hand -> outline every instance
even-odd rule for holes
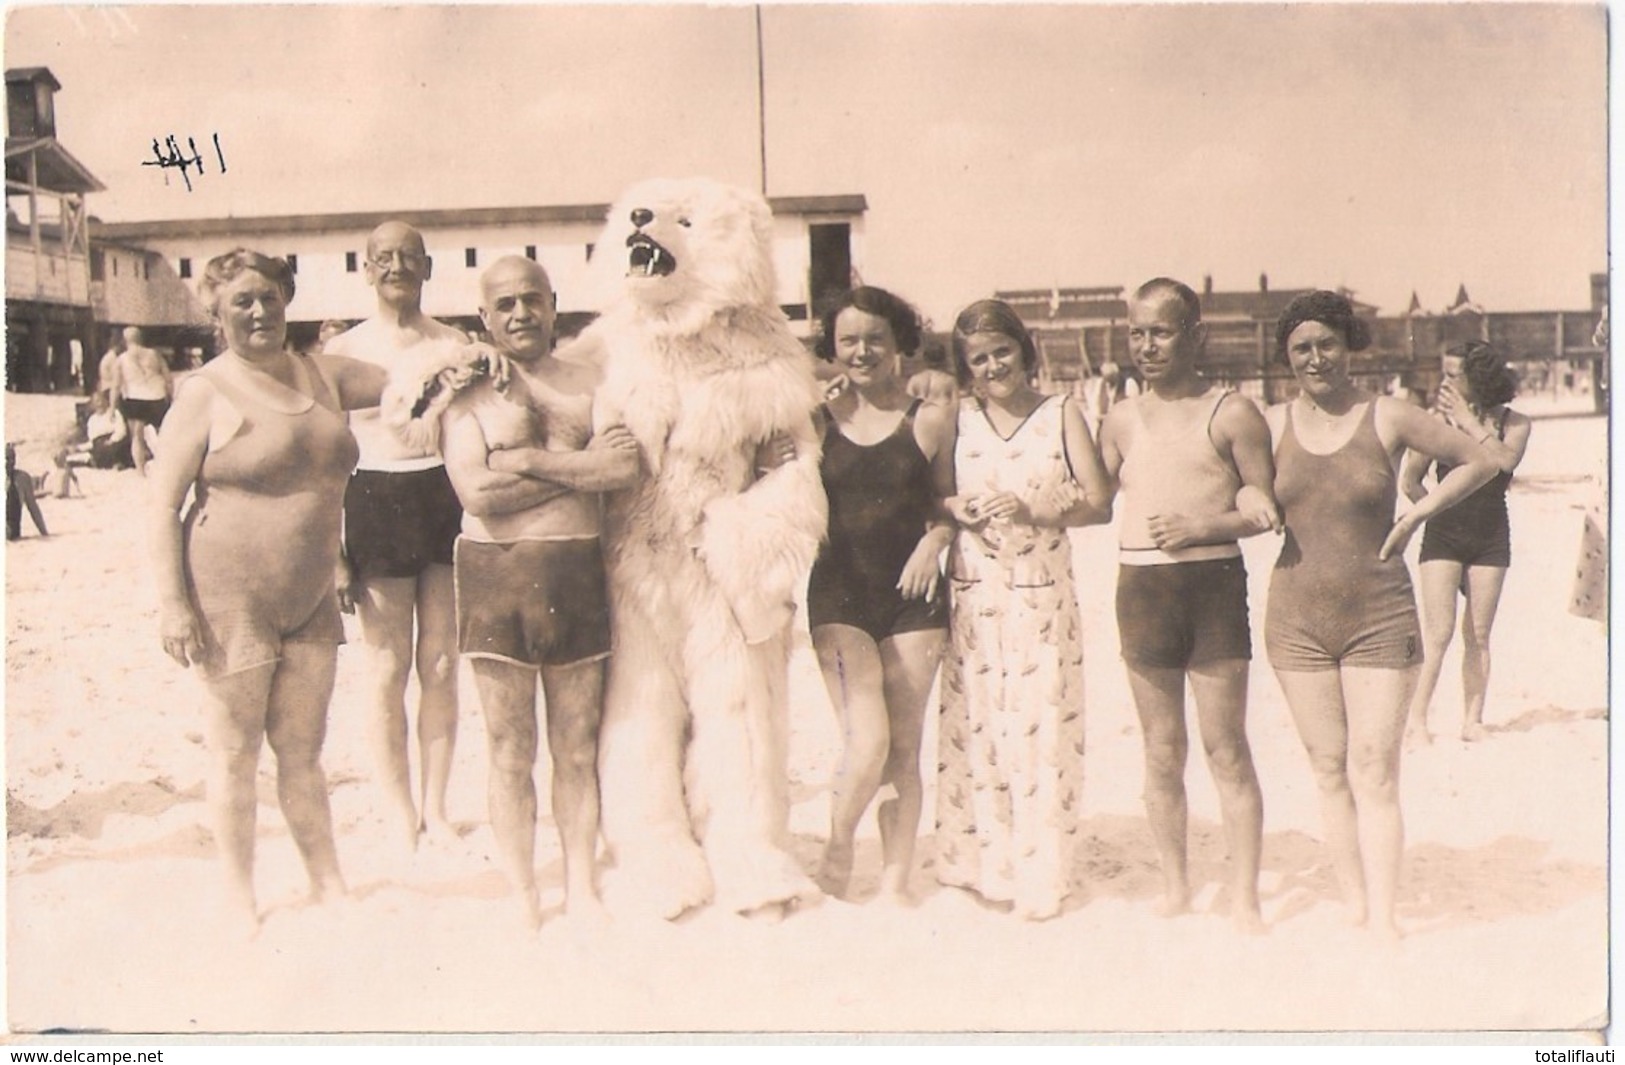
[[[486,467],[494,472],[520,475],[524,475],[528,468],[524,452],[529,449],[523,448],[493,448],[487,452]]]
[[[941,578],[941,573],[938,562],[938,550],[934,550],[936,538],[928,535],[920,541],[905,564],[896,586],[905,599],[923,599],[929,602],[934,600]]]
[[[199,625],[190,607],[183,605],[161,611],[160,618],[160,631],[163,650],[183,668],[199,661],[203,652],[203,644]]]
[[[346,557],[341,553],[336,563],[334,577],[335,591],[341,612],[347,614],[354,614],[356,606],[356,599],[355,595],[357,587],[353,568]]]
[[[781,431],[775,433],[757,446],[754,463],[755,469],[761,473],[770,472],[793,460],[798,456],[795,441],[787,434]]]
[[[1058,516],[1063,515],[1077,506],[1087,502],[1087,496],[1079,485],[1070,478],[1064,478],[1049,487],[1045,494],[1045,502]]]
[[[639,447],[638,441],[624,424],[616,423],[596,432],[587,445],[588,449],[616,449],[636,452]]]
[[[1408,511],[1396,520],[1378,552],[1379,560],[1386,561],[1393,555],[1402,553],[1420,523],[1415,517],[1415,511]]]
[[[512,375],[512,362],[507,355],[492,346],[482,344],[478,345],[483,351],[486,369],[494,387],[499,391],[505,392]]]
[[[1237,493],[1235,504],[1236,509],[1255,531],[1262,532],[1267,530],[1282,533],[1284,526],[1278,506],[1268,494],[1252,485],[1244,485]]]
[[[1148,522],[1148,528],[1154,543],[1159,549],[1172,551],[1188,547],[1200,542],[1204,531],[1199,521],[1181,514],[1151,516]]]
[[[436,377],[442,387],[456,393],[481,376],[489,375],[499,389],[507,383],[509,368],[506,358],[489,345],[477,342],[472,342],[458,347],[455,352],[455,362],[440,370]]]
[[[1482,421],[1448,378],[1440,386],[1435,408],[1449,423],[1476,437],[1481,434],[1483,428]]]
[[[978,500],[965,496],[955,496],[943,500],[944,506],[959,526],[969,529],[978,528],[987,521],[987,516],[981,513]]]
[[[1006,491],[987,493],[973,501],[978,512],[993,521],[1010,521],[1022,523],[1031,523],[1031,512],[1026,502],[1013,493]]]

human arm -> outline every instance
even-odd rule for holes
[[[173,372],[167,357],[160,353],[155,353],[155,360],[159,373],[163,381],[164,395],[167,399],[173,397],[175,384]]]
[[[929,459],[933,498],[937,503],[921,537],[904,566],[896,586],[904,598],[933,600],[941,582],[940,557],[951,541],[954,531],[954,523],[949,512],[942,504],[956,493],[953,457],[957,433],[957,422],[953,408],[926,404],[920,407],[915,417],[915,439]]]
[[[908,378],[905,389],[911,397],[951,409],[956,405],[959,395],[957,382],[952,375],[936,369],[926,368],[915,373]]]
[[[1103,525],[1111,521],[1111,500],[1115,494],[1115,481],[1108,474],[1080,407],[1067,397],[1061,404],[1061,445],[1069,473],[1038,491],[1038,499],[1026,499],[1018,494],[1003,491],[970,501],[977,516],[1004,519],[1045,528],[1066,528],[1078,525]]]
[[[384,391],[389,382],[389,371],[384,367],[372,362],[341,355],[317,354],[310,357],[325,379],[333,384],[340,409],[345,411],[369,409],[380,405]]]
[[[1436,461],[1445,462],[1453,467],[1434,489],[1396,519],[1379,552],[1379,558],[1384,560],[1403,549],[1410,537],[1425,521],[1459,502],[1493,477],[1497,467],[1488,451],[1465,434],[1414,406],[1388,397],[1377,397],[1376,423],[1379,436],[1387,447],[1406,447]]]
[[[1437,404],[1441,413],[1487,451],[1498,470],[1511,474],[1521,462],[1529,439],[1532,423],[1527,417],[1510,410],[1506,411],[1504,435],[1499,437],[1494,420],[1474,411],[1447,378],[1440,390]]]
[[[478,518],[515,513],[533,508],[572,490],[566,486],[517,473],[494,470],[487,464],[491,449],[475,412],[465,403],[454,403],[442,417],[443,455],[448,475],[465,511]]]
[[[1399,485],[1402,492],[1410,502],[1415,503],[1422,499],[1427,493],[1423,483],[1424,478],[1431,461],[1427,456],[1415,451],[1407,449],[1400,468]]]
[[[487,467],[494,472],[512,474],[560,485],[575,491],[606,492],[627,488],[636,484],[640,471],[640,454],[636,440],[624,426],[615,425],[595,433],[585,448],[577,451],[554,451],[532,446],[494,449],[488,453]]]
[[[197,661],[203,650],[201,631],[186,589],[183,536],[180,512],[199,475],[208,444],[213,414],[213,388],[195,377],[196,383],[179,390],[161,429],[156,460],[149,464],[148,524],[149,541],[159,599],[160,634],[164,651],[182,667]]]
[[[1063,400],[1063,445],[1068,475],[1041,492],[1039,498],[1026,505],[1025,519],[1018,513],[1017,520],[1025,520],[1042,527],[1062,528],[1107,523],[1111,518],[1114,487],[1082,413],[1081,406],[1069,397]]]

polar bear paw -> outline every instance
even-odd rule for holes
[[[711,901],[714,893],[713,880],[703,852],[691,841],[674,841],[646,846],[634,857],[623,848],[617,848],[615,867],[606,884],[606,896],[611,910],[632,915],[674,920],[690,910],[704,906]]]
[[[753,860],[735,865],[726,881],[719,874],[718,903],[732,912],[750,916],[765,915],[782,916],[799,907],[814,903],[822,898],[822,892],[791,856],[775,847],[756,855]]]

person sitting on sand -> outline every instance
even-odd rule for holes
[[[59,499],[84,498],[84,493],[69,461],[70,452],[68,448],[60,448],[53,457],[53,468],[45,475],[42,488],[45,495]]]
[[[133,466],[130,438],[126,422],[116,408],[112,407],[107,394],[98,392],[92,399],[92,409],[85,426],[87,441],[69,460],[75,465],[88,465],[98,469],[127,469]]]
[[[7,481],[6,504],[6,522],[7,540],[14,541],[21,538],[21,513],[26,508],[40,536],[49,536],[44,518],[36,498],[35,481],[33,475],[17,467],[15,444],[8,442],[6,446],[6,469]]]

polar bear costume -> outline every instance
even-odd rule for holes
[[[595,268],[615,275],[600,317],[558,356],[601,365],[605,376],[595,402],[597,428],[621,421],[641,444],[646,468],[640,485],[608,498],[605,537],[615,641],[607,681],[600,747],[603,828],[615,858],[609,901],[670,917],[710,901],[742,914],[818,895],[814,886],[787,851],[787,666],[795,593],[803,586],[828,522],[812,413],[820,399],[809,356],[776,304],[769,209],[761,196],[697,178],[650,181],[631,188],[612,209],[596,251]],[[778,432],[797,444],[795,459],[765,474],[755,470],[756,446]]]

